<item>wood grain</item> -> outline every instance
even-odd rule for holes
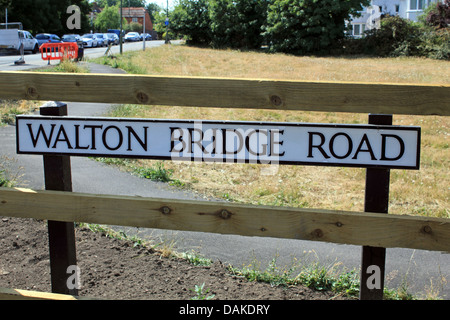
[[[321,82],[245,79],[213,78],[109,74],[82,74],[2,71],[0,75],[0,99],[17,99],[126,104],[208,107],[314,111],[394,114],[433,115],[450,116],[450,85],[371,83],[345,82]]]
[[[35,191],[27,189],[18,189],[0,188],[0,213],[5,216],[31,218],[60,221],[66,221],[163,229],[206,232],[252,236],[283,238],[330,242],[343,244],[364,245],[389,248],[396,247],[450,252],[450,220],[446,219],[359,212],[336,211],[316,209],[300,209],[281,207],[242,205],[223,202],[195,201],[87,194],[56,191]]]

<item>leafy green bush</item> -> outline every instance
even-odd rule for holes
[[[435,6],[430,6],[426,12],[425,16],[426,16],[425,20],[427,25],[435,27],[439,29],[447,28],[450,24],[450,0],[446,0],[443,2],[437,2]]]
[[[382,56],[416,55],[419,42],[420,28],[410,20],[404,19],[398,16],[387,16],[381,20],[381,25],[380,29],[373,29],[367,32],[365,37],[361,40],[364,44],[364,53],[368,53],[380,56]]]
[[[331,52],[337,48],[340,43],[340,40],[344,38],[346,27],[345,21],[349,19],[351,15],[357,16],[363,5],[369,5],[369,1],[361,0],[363,1],[351,0],[346,1],[330,0],[321,1],[315,0],[273,0],[268,7],[267,21],[264,34],[269,44],[271,51],[298,54],[326,54]]]
[[[421,40],[420,49],[423,56],[434,59],[445,60],[450,60],[450,28],[445,28],[447,29],[437,30],[425,33],[422,35]]]
[[[384,57],[389,56],[397,57],[400,56],[416,56],[446,60],[450,59],[450,28],[445,28],[439,29],[433,26],[425,25],[422,23],[418,23],[396,16],[386,16],[381,21],[379,29],[373,29],[366,32],[365,37],[358,39],[347,39],[344,43],[345,48],[343,53],[350,54],[366,54]]]

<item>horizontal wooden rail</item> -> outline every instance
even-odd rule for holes
[[[208,232],[226,234],[297,239],[389,248],[397,247],[450,252],[450,219],[354,212],[243,205],[225,202],[181,200],[88,194],[53,191],[38,191],[16,188],[0,188],[0,216],[19,217],[71,222],[77,222],[189,231]]]
[[[2,71],[0,75],[0,99],[50,100],[55,101],[86,102],[180,106],[262,109],[317,111],[328,112],[343,112],[450,116],[450,85],[371,83],[345,82],[322,82],[237,79],[138,75],[49,73],[31,72],[10,72]]]
[[[35,291],[27,290],[6,288],[0,287],[0,300],[96,300],[92,298],[68,295],[53,293]]]

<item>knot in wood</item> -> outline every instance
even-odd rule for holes
[[[137,100],[141,103],[146,103],[150,100],[149,99],[148,95],[142,92],[138,92],[136,96]]]
[[[422,230],[423,232],[427,234],[431,234],[432,232],[432,228],[429,226],[427,225],[423,227]]]
[[[323,231],[320,229],[315,229],[312,233],[313,236],[319,238],[323,237]]]
[[[276,106],[280,106],[282,104],[282,100],[279,96],[275,95],[272,95],[270,98],[271,103]]]
[[[33,87],[28,87],[27,90],[27,94],[28,96],[33,98],[37,97],[37,89]]]
[[[159,210],[164,214],[168,214],[172,211],[171,210],[169,207],[165,206],[164,206]]]
[[[221,218],[226,219],[230,218],[231,217],[231,213],[225,209],[223,209],[222,211],[221,209],[220,216]]]

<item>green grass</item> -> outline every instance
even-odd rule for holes
[[[244,277],[249,281],[256,281],[268,283],[274,286],[283,286],[287,287],[292,286],[302,285],[318,291],[331,291],[338,295],[344,295],[348,297],[357,297],[359,293],[359,277],[356,270],[346,271],[338,271],[335,265],[328,267],[322,266],[317,263],[308,264],[302,266],[295,263],[288,267],[280,268],[277,264],[277,260],[275,257],[269,264],[267,268],[263,270],[260,269],[260,265],[257,261],[242,268],[238,268],[230,266],[228,269],[232,274]]]
[[[120,58],[108,56],[104,56],[93,60],[97,63],[111,66],[111,67],[125,70],[128,72],[126,73],[135,74],[145,74],[145,71],[146,72],[144,68],[138,66],[132,62],[130,58],[133,57],[134,53],[132,52],[125,52]]]
[[[340,264],[336,264],[329,266],[324,266],[317,263],[308,264],[301,266],[292,265],[290,268],[281,268],[277,266],[275,257],[266,269],[260,270],[258,262],[239,268],[229,266],[228,271],[234,275],[240,276],[245,278],[249,281],[256,281],[268,283],[274,286],[283,286],[288,287],[302,285],[317,291],[327,291],[332,292],[337,296],[342,296],[350,298],[358,298],[360,290],[360,281],[359,270],[355,269],[351,270],[340,270],[336,267]],[[384,300],[417,300],[417,297],[409,293],[407,286],[402,284],[399,288],[395,289],[384,288],[383,292]],[[429,299],[438,299],[435,297],[429,297]],[[300,272],[294,270],[300,269]]]
[[[9,179],[5,176],[5,170],[0,170],[0,187],[9,187],[13,186],[13,185]]]
[[[110,165],[114,165],[119,167],[137,176],[154,181],[161,182],[165,182],[171,185],[176,186],[181,188],[186,186],[186,184],[177,179],[172,179],[173,173],[173,169],[167,169],[163,161],[159,161],[150,166],[141,165],[139,160],[135,160],[126,158],[112,158],[98,157],[94,160]]]

